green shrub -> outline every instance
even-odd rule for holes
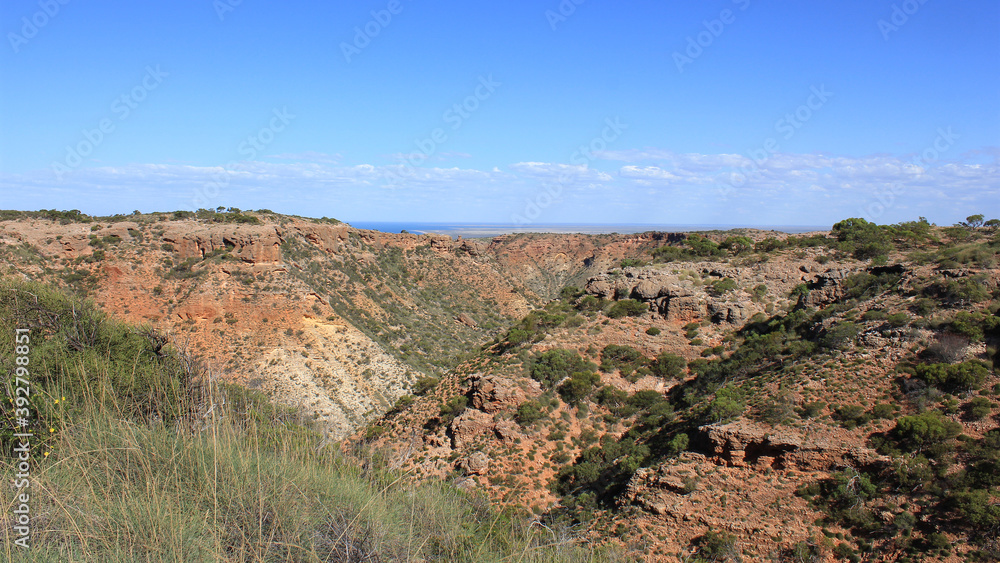
[[[438,378],[434,377],[421,377],[413,384],[413,394],[420,396],[424,395],[435,388],[439,382]]]
[[[800,415],[804,418],[812,418],[817,416],[826,408],[826,403],[822,401],[816,401],[812,402],[806,403],[801,407]]]
[[[875,321],[884,320],[889,316],[886,312],[882,310],[870,310],[865,312],[862,316],[862,320],[867,321]]]
[[[881,403],[872,407],[871,412],[872,419],[891,419],[895,417],[897,411],[891,404]]]
[[[596,311],[601,310],[604,306],[604,301],[592,295],[585,295],[577,304],[577,308],[582,311]]]
[[[783,249],[788,245],[783,241],[772,237],[768,237],[755,244],[754,249],[756,252],[768,253]]]
[[[902,447],[908,451],[924,451],[935,445],[947,444],[960,434],[962,425],[946,418],[939,411],[928,411],[916,415],[902,417],[898,421],[892,433]]]
[[[579,288],[575,286],[565,286],[560,292],[560,298],[567,301],[573,301],[579,298],[584,295],[584,291]]]
[[[627,399],[627,403],[640,409],[648,409],[653,406],[666,400],[665,399],[662,393],[654,390],[641,390],[636,392]]]
[[[809,284],[803,283],[795,286],[790,292],[790,297],[795,298],[800,298],[804,297],[808,295],[810,291]]]
[[[781,424],[786,422],[791,418],[794,413],[791,398],[785,393],[774,396],[769,396],[765,401],[760,413],[760,417],[763,421],[773,425]]]
[[[727,385],[717,391],[714,399],[710,402],[708,415],[710,419],[715,422],[725,422],[740,416],[745,409],[744,393],[738,387],[731,385]]]
[[[609,344],[601,352],[601,361],[600,369],[605,372],[611,373],[619,369],[623,376],[628,376],[645,362],[645,358],[641,352],[630,346]]]
[[[884,229],[874,223],[870,223],[862,218],[851,218],[839,222],[833,225],[831,233],[836,237],[842,250],[851,254],[858,260],[868,260],[885,256],[892,248],[890,240]]]
[[[999,500],[987,490],[974,490],[965,492],[955,492],[950,499],[950,503],[961,517],[971,525],[980,530],[995,529],[1000,523],[1000,505],[995,501]]]
[[[32,423],[20,431],[48,436],[48,429],[69,421],[85,401],[90,401],[90,408],[118,418],[140,423],[156,420],[169,425],[189,414],[195,403],[195,379],[201,375],[201,363],[177,352],[166,337],[150,327],[134,327],[112,320],[89,301],[82,301],[42,284],[17,280],[0,280],[0,365],[7,366],[8,385],[13,389],[18,372],[15,368],[15,329],[28,329],[30,359],[28,369],[31,393],[28,416],[16,415]],[[10,448],[15,414],[6,402],[0,408],[0,442],[3,448]],[[73,398],[69,404],[59,399],[64,396]]]
[[[600,375],[590,371],[573,372],[568,379],[559,386],[558,391],[565,401],[570,404],[575,404],[584,399],[590,394],[596,384],[600,383]]]
[[[828,329],[820,336],[820,344],[828,348],[839,350],[848,348],[854,341],[860,331],[860,327],[856,324],[850,321],[841,321]]]
[[[741,561],[741,551],[738,546],[736,536],[724,531],[720,533],[710,530],[703,535],[697,538],[695,542],[698,546],[698,555],[702,558],[708,561]]]
[[[517,409],[516,420],[521,424],[527,426],[545,417],[546,415],[539,402],[531,400],[521,404]]]
[[[559,349],[553,349],[543,353],[537,357],[531,365],[530,370],[530,376],[547,387],[552,387],[563,379],[576,372],[582,372],[595,371],[597,367],[583,358],[575,350]]]
[[[668,455],[676,455],[684,451],[686,451],[689,445],[689,436],[685,433],[679,433],[672,438],[668,443],[667,448]]]
[[[892,314],[887,317],[887,321],[891,327],[901,327],[906,325],[909,323],[910,319],[908,314],[904,312],[901,312]]]
[[[973,420],[982,420],[991,414],[994,404],[986,398],[980,396],[972,399],[967,406],[967,410],[969,417]]]
[[[686,361],[683,357],[664,351],[657,356],[650,368],[653,374],[665,379],[673,379],[681,377],[687,365]]]
[[[712,282],[709,288],[709,292],[717,296],[720,296],[733,290],[737,287],[735,280],[728,277]]]
[[[865,408],[860,405],[845,405],[835,409],[838,418],[842,421],[844,426],[848,428],[853,428],[857,425],[863,424],[868,421],[865,416]]]
[[[468,402],[468,398],[464,395],[459,395],[451,398],[448,402],[441,405],[439,415],[443,418],[448,421],[457,417],[466,409]]]
[[[645,333],[648,335],[652,336],[656,336],[660,334],[662,330],[656,327],[650,327],[646,329]]]
[[[727,253],[717,243],[701,235],[695,234],[690,234],[683,243],[690,248],[692,253],[697,256],[706,257],[714,256],[717,257],[723,256]]]
[[[729,236],[720,243],[719,246],[724,249],[729,250],[735,255],[739,255],[754,249],[754,244],[753,240],[745,236]]]
[[[607,317],[618,319],[627,316],[640,316],[649,311],[649,307],[641,301],[630,299],[624,299],[614,303],[606,312]]]
[[[989,375],[989,370],[986,363],[976,360],[972,360],[956,364],[945,364],[941,363],[917,365],[914,369],[915,376],[928,384],[945,389],[958,390],[978,389]]]

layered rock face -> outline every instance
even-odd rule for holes
[[[808,432],[789,427],[764,425],[745,420],[728,424],[703,426],[699,428],[701,442],[712,454],[711,459],[716,462],[736,467],[756,466],[760,468],[771,467],[786,469],[813,470],[827,470],[845,465],[864,466],[888,459],[870,448],[856,444],[854,432],[843,428],[818,427]]]
[[[191,225],[187,224],[182,225],[170,224],[165,230],[161,240],[174,246],[177,257],[182,261],[193,258],[200,259],[215,251],[229,251],[242,261],[255,264],[280,262],[281,258],[280,248],[282,237],[280,227],[273,225],[214,225],[191,229]]]
[[[588,280],[585,289],[587,293],[604,299],[631,298],[647,303],[651,309],[667,320],[680,323],[697,322],[707,319],[717,324],[725,323],[735,325],[743,325],[754,313],[763,311],[763,306],[757,306],[746,291],[736,291],[720,296],[712,295],[698,277],[693,279],[687,274],[677,274],[659,269],[627,268],[619,275],[603,273]],[[724,278],[716,272],[704,271],[708,280]]]

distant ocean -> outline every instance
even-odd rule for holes
[[[348,223],[355,228],[392,233],[399,233],[405,231],[416,234],[442,234],[454,237],[461,236],[466,238],[481,237],[490,237],[512,233],[567,233],[600,234],[616,233],[625,234],[653,231],[668,232],[679,232],[725,230],[740,228],[751,228],[765,230],[773,230],[788,233],[799,233],[824,230],[829,230],[829,226],[764,226],[734,225],[703,225],[611,224],[536,224],[521,226],[510,224],[472,223],[387,222],[369,221],[356,221]]]

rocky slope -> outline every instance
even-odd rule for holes
[[[355,229],[346,224],[277,215],[201,212],[199,217],[182,214],[158,214],[69,221],[26,216],[0,222],[0,251],[6,273],[53,282],[90,295],[106,310],[129,321],[151,323],[193,353],[207,360],[217,375],[266,390],[284,402],[305,407],[339,438],[390,407],[420,375],[438,375],[570,281],[585,277],[604,264],[656,243],[650,236],[609,236],[597,241],[588,236],[513,236],[455,241],[446,236],[385,233]]]
[[[385,416],[353,442],[390,450],[397,463],[422,478],[447,478],[466,488],[483,491],[499,503],[531,509],[550,525],[583,523],[595,539],[620,538],[626,548],[650,561],[686,561],[705,550],[705,537],[720,533],[749,560],[832,560],[868,550],[867,560],[904,561],[909,553],[933,554],[932,542],[949,547],[937,553],[945,561],[994,541],[952,523],[947,501],[935,508],[926,497],[890,490],[891,475],[902,462],[878,441],[898,435],[898,418],[923,412],[939,400],[947,419],[959,425],[970,444],[997,430],[996,404],[970,419],[970,405],[1000,391],[994,371],[973,390],[950,395],[929,388],[903,368],[948,355],[947,362],[994,362],[998,335],[968,338],[953,320],[987,305],[985,326],[997,326],[991,319],[1000,274],[996,267],[953,269],[912,261],[904,252],[893,257],[894,266],[874,266],[850,259],[830,260],[828,247],[809,247],[751,257],[680,262],[614,269],[590,277],[578,293],[568,292],[517,326],[538,331],[526,340],[511,329],[483,354],[457,367],[436,387]],[[892,528],[918,497],[917,527],[897,540],[888,532],[860,532],[854,525],[835,519],[827,505],[802,492],[853,471],[881,475],[885,497],[864,512],[874,529]],[[975,303],[943,300],[939,294],[949,281],[986,287]],[[539,364],[551,369],[547,354],[563,350],[584,362],[567,368],[553,381],[538,373]],[[656,368],[663,352],[683,356],[689,367],[671,375]],[[595,370],[597,381],[582,395],[572,386],[579,370]],[[608,359],[614,346],[632,349],[631,365],[615,364]],[[977,462],[961,451],[931,465]],[[735,411],[726,413],[723,390],[738,390]],[[624,316],[613,313],[615,303],[637,302],[634,312]],[[757,344],[780,336],[785,346]],[[926,310],[934,295],[943,309]],[[788,318],[809,318],[795,327]]]
[[[446,479],[513,509],[531,511],[554,535],[619,545],[646,561],[745,560],[828,560],[987,559],[999,553],[1000,502],[991,475],[1000,474],[996,372],[1000,246],[994,234],[903,224],[869,240],[872,230],[802,235],[747,231],[692,236],[667,233],[598,236],[525,234],[466,240],[360,230],[332,221],[233,211],[142,215],[91,220],[18,216],[0,222],[2,273],[54,282],[90,295],[114,315],[169,331],[174,342],[209,361],[214,374],[262,389],[313,414],[348,451],[374,448],[414,479]],[[890,252],[873,264],[870,248]]]

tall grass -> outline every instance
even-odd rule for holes
[[[590,549],[516,515],[497,512],[478,496],[463,492],[445,482],[418,482],[389,467],[376,451],[359,458],[340,453],[291,410],[277,408],[247,389],[215,384],[195,373],[199,385],[175,381],[192,365],[180,353],[149,354],[140,340],[121,347],[139,332],[97,315],[91,306],[22,283],[0,285],[0,291],[42,294],[52,300],[44,307],[34,300],[34,317],[0,297],[4,335],[0,340],[0,365],[11,374],[10,322],[24,322],[33,327],[33,339],[43,345],[46,372],[37,374],[36,424],[52,425],[48,441],[33,448],[31,483],[31,548],[17,547],[9,519],[17,503],[12,489],[2,500],[0,558],[11,561],[296,561],[379,562],[400,561],[541,562],[618,560],[611,552]],[[95,315],[98,337],[82,348],[64,337],[81,310]],[[4,455],[0,477],[10,483],[15,472],[12,458]],[[40,318],[56,319],[46,327],[34,326]],[[4,401],[4,419],[9,423],[10,406]],[[143,403],[143,392],[157,400]]]

